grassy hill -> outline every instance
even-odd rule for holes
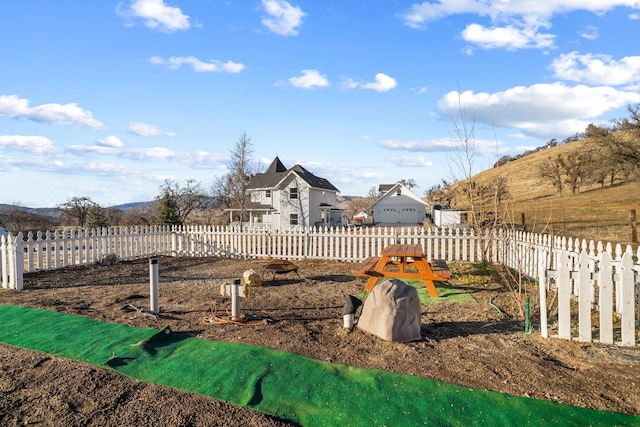
[[[521,225],[524,212],[526,230],[531,231],[550,233],[563,236],[624,243],[630,243],[629,210],[635,209],[640,220],[640,181],[618,183],[612,186],[602,187],[598,184],[582,187],[578,194],[573,195],[569,189],[565,189],[562,198],[550,182],[540,177],[539,169],[542,162],[550,157],[554,158],[559,154],[563,155],[587,149],[590,141],[582,140],[545,149],[483,172],[474,177],[480,184],[498,176],[506,179],[509,195],[505,207],[516,224]]]

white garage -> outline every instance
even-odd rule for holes
[[[403,185],[399,183],[392,185],[381,185],[380,188],[382,195],[373,203],[373,219],[375,224],[404,225],[422,225],[426,215],[426,211],[427,203],[422,200]]]

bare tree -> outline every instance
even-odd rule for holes
[[[581,152],[567,154],[567,157],[558,157],[560,164],[565,176],[565,183],[568,184],[573,194],[577,194],[581,185],[586,181],[588,175],[590,164],[590,160],[588,152],[580,153]]]
[[[379,193],[378,189],[376,186],[372,186],[369,190],[366,197],[373,198],[374,200],[378,198],[380,194]]]
[[[64,203],[57,206],[57,208],[61,213],[61,219],[65,225],[76,225],[82,227],[86,226],[87,215],[92,206],[97,205],[88,196],[80,196],[78,197],[73,197],[69,199]]]
[[[200,183],[192,179],[188,179],[184,185],[180,185],[177,181],[168,180],[160,187],[161,193],[157,198],[159,201],[166,197],[171,198],[171,206],[175,205],[178,223],[182,224],[186,223],[190,214],[196,210],[201,209],[205,206],[208,197],[201,188]]]
[[[248,200],[247,191],[250,180],[257,173],[257,167],[253,158],[253,144],[251,139],[246,132],[242,132],[239,138],[234,145],[231,155],[231,160],[228,166],[228,173],[216,179],[212,188],[213,197],[224,207],[238,209],[240,213],[240,220],[245,222],[245,211]]]
[[[564,179],[559,154],[555,159],[549,157],[540,164],[539,169],[539,176],[544,179],[551,182],[553,186],[558,192],[561,198],[563,194],[563,189]]]
[[[410,190],[413,188],[418,187],[414,179],[408,178],[410,179],[402,179],[399,181],[397,182],[399,183],[406,187],[406,188]]]
[[[475,138],[475,127],[474,122],[468,120],[463,106],[459,102],[459,120],[451,114],[452,132],[452,138],[456,148],[450,159],[450,170],[454,183],[453,188],[462,194],[462,199],[472,216],[471,223],[473,230],[479,237],[481,262],[485,267],[490,262],[490,240],[496,237],[498,227],[504,227],[506,223],[513,227],[513,221],[508,205],[504,204],[508,196],[507,179],[498,175],[494,179],[481,183],[477,182],[474,172],[475,162],[478,156],[478,149]],[[497,269],[514,302],[518,306],[520,313],[524,314],[522,296],[526,296],[528,279],[522,274],[517,272],[523,269],[512,270],[503,265],[497,265]],[[491,238],[485,240],[486,235]]]

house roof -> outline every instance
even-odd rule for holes
[[[401,183],[398,183],[393,185],[380,197],[372,204],[374,205],[383,200],[387,200],[391,195],[396,194],[397,190],[400,189],[402,196],[408,197],[416,202],[426,206],[429,203],[427,203],[412,192],[408,189]],[[384,187],[381,184],[379,188]]]
[[[259,188],[270,189],[275,188],[287,177],[291,174],[295,174],[298,176],[313,188],[323,189],[337,192],[340,191],[327,180],[317,176],[310,172],[300,165],[296,165],[288,170],[277,156],[264,173],[259,173],[254,176],[248,185],[247,189],[261,189]]]

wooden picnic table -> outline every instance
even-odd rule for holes
[[[384,248],[379,257],[370,257],[366,259],[353,271],[360,276],[365,276],[369,278],[365,287],[365,291],[371,291],[380,277],[395,278],[419,279],[423,281],[431,297],[440,297],[432,281],[447,281],[451,276],[451,272],[444,260],[433,260],[429,262],[425,257],[421,245],[417,244],[391,244]]]

